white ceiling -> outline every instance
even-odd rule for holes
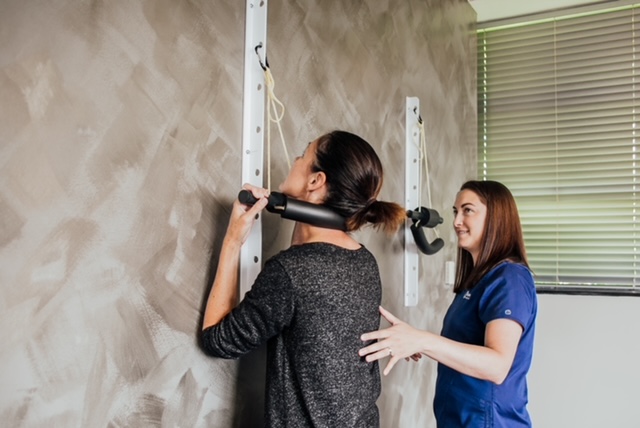
[[[603,0],[469,0],[470,5],[477,11],[477,22],[483,22],[504,19],[535,13],[550,11],[556,9],[562,9],[568,7],[583,5],[591,3],[596,3]]]

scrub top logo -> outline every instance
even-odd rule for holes
[[[470,300],[471,296],[471,295],[470,291],[467,290],[463,297],[463,299],[468,300]]]
[[[505,315],[511,315],[512,313],[513,312],[509,309],[508,309],[504,311]]]

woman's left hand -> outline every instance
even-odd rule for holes
[[[402,359],[412,359],[417,362],[421,357],[421,350],[420,343],[428,332],[418,330],[397,318],[391,313],[380,306],[380,312],[383,317],[393,325],[388,328],[366,333],[361,336],[362,341],[378,340],[376,342],[359,350],[359,356],[366,356],[366,361],[371,362],[390,356],[391,357],[382,374],[387,375],[398,361]]]

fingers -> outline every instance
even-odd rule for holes
[[[390,333],[387,329],[381,329],[383,330],[378,330],[366,333],[361,335],[361,339],[362,341],[366,341],[384,339],[388,337],[389,337]]]
[[[270,193],[269,189],[267,189],[259,187],[246,183],[242,186],[243,189],[251,191],[252,194],[258,199],[263,198],[267,198],[270,194]]]
[[[379,306],[379,310],[382,316],[393,325],[402,322],[402,321],[395,317],[392,313],[385,309],[381,306]]]
[[[365,356],[367,362],[371,362],[385,357],[389,356],[389,348],[380,342],[376,342],[364,348],[361,348],[358,352],[359,356]]]
[[[384,358],[391,357],[383,372],[385,376],[392,370],[396,363],[402,359],[409,361],[410,359],[416,362],[422,358],[422,354],[418,352],[407,356],[401,349],[398,353],[388,341],[380,341],[382,342],[377,342],[359,350],[358,354],[365,357],[366,362],[372,362],[380,360]]]
[[[256,203],[249,209],[246,211],[247,215],[254,217],[266,207],[268,203],[268,201],[267,197],[260,197]]]
[[[247,239],[250,233],[252,227],[259,214],[268,204],[268,199],[264,197],[260,197],[254,205],[248,206],[243,204],[237,200],[234,203],[230,220],[225,237],[225,242],[234,243],[242,245]]]
[[[360,356],[366,355],[365,360],[368,362],[372,362],[380,360],[387,357],[391,357],[385,368],[382,375],[387,376],[399,360],[404,359],[407,361],[412,360],[416,362],[422,358],[422,356],[419,352],[408,357],[404,357],[397,355],[395,355],[391,348],[386,346],[374,346],[380,344],[378,343],[365,348],[364,348],[359,351]]]
[[[372,340],[377,340],[386,338],[391,335],[390,329],[383,329],[375,331],[366,333],[361,336],[361,340],[365,341]],[[394,316],[394,315],[385,309],[381,306],[379,306],[379,310],[382,316],[393,325],[396,325],[402,323],[402,321]]]
[[[373,340],[377,341],[359,350],[359,355],[364,356],[367,362],[377,361],[387,357],[391,357],[384,370],[383,374],[386,375],[392,370],[396,363],[402,359],[417,361],[422,358],[422,354],[417,352],[415,336],[413,328],[396,317],[380,305],[379,310],[381,315],[393,325],[388,328],[366,333],[361,336],[361,340],[366,341]]]
[[[384,377],[385,376],[388,375],[399,359],[395,356],[391,358],[387,364],[383,372]]]
[[[253,205],[243,203],[238,200],[234,201],[234,209],[238,211],[236,215],[238,217],[246,214],[249,217],[255,217],[268,203],[268,198],[270,194],[269,190],[251,185],[252,184],[245,183],[242,188],[251,192],[252,194],[257,200]]]

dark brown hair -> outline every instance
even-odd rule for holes
[[[485,223],[478,256],[475,265],[470,252],[458,247],[458,260],[454,292],[458,293],[473,288],[485,274],[502,261],[508,260],[529,267],[528,265],[521,224],[515,199],[507,187],[497,181],[480,181],[472,180],[463,184],[459,191],[469,190],[475,193],[487,208]]]
[[[372,223],[377,227],[381,227],[389,233],[395,232],[406,221],[406,210],[396,203],[377,201],[377,197],[383,184],[383,170],[380,160],[371,145],[359,136],[345,131],[336,130],[319,137],[316,147],[315,162],[311,169],[315,172],[322,171],[326,176],[328,192],[323,204],[339,213],[346,219],[347,231],[355,231],[367,223]]]

